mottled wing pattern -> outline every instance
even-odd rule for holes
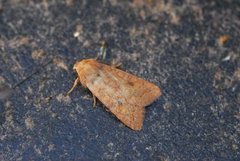
[[[89,75],[85,72],[86,85],[93,94],[120,120],[126,125],[135,130],[140,130],[142,126],[144,118],[144,107],[150,104],[157,98],[161,95],[160,89],[153,84],[128,73],[125,72],[110,66],[98,63],[97,65],[92,68],[96,72],[89,72]]]

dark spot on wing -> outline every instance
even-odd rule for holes
[[[130,86],[134,86],[134,83],[130,81],[128,81],[128,83]]]
[[[121,100],[117,100],[117,104],[120,105],[124,104],[123,103]]]
[[[100,73],[98,73],[97,72],[96,77],[100,77]]]
[[[94,77],[91,81],[92,84],[95,84],[97,80],[101,79],[101,74],[100,73],[96,73],[95,72]]]

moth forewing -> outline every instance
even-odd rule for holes
[[[142,127],[144,119],[144,107],[150,104],[161,95],[160,88],[153,84],[144,80],[133,75],[108,65],[102,64],[93,59],[87,59],[79,62],[74,65],[74,67],[78,73],[78,77],[82,85],[88,88],[92,93],[95,96],[120,120],[129,127],[134,130],[140,130]]]

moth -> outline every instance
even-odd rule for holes
[[[95,107],[96,103],[96,98],[101,102],[123,123],[130,128],[134,130],[141,130],[143,124],[144,118],[144,107],[149,105],[161,95],[161,92],[159,87],[149,82],[116,68],[116,67],[103,64],[98,62],[94,59],[87,59],[76,62],[73,68],[77,73],[78,76],[74,82],[73,86],[68,93],[69,95],[79,82],[85,87],[89,89],[93,95],[94,105]]]

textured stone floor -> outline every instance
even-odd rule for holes
[[[6,161],[13,160],[163,160],[240,160],[240,47],[240,1],[234,0],[208,1],[192,0],[170,1],[158,0],[137,0],[116,2],[116,0],[84,0],[80,2],[75,0],[67,0],[63,1],[51,0],[34,1],[30,0],[0,0],[0,152],[0,160]],[[121,69],[145,79],[161,87],[163,95],[146,109],[144,125],[140,132],[133,131],[125,126],[98,101],[96,108],[92,108],[92,96],[88,90],[78,86],[70,96],[64,96],[65,92],[70,88],[76,76],[72,68],[74,61],[89,58],[95,58],[100,49],[99,43],[104,40],[108,43],[106,63],[114,61],[122,63]]]

